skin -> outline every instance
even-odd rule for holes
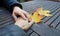
[[[21,18],[20,18],[16,21],[15,25],[16,25],[23,29],[23,30],[27,30],[32,26],[33,22],[32,19],[29,23],[28,20],[25,20]]]
[[[17,15],[18,15],[22,17],[22,18],[26,20],[30,18],[29,12],[28,14],[26,11],[25,11],[16,6],[15,6],[13,10],[13,11],[12,15],[16,22],[17,18],[18,20]]]
[[[32,26],[31,25],[34,23],[32,22],[34,21],[30,20],[30,16],[29,13],[28,13],[25,11],[16,6],[15,6],[13,10],[13,11],[12,15],[15,21],[15,25],[19,26],[20,27],[24,30],[30,29],[28,28]],[[19,15],[19,17],[16,16]],[[28,22],[29,21],[31,22]]]

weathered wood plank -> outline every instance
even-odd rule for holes
[[[45,9],[49,10],[51,14],[55,11],[52,10],[55,10],[57,6],[56,3],[54,4],[52,4],[48,6],[48,9],[45,5],[44,8]],[[45,17],[41,20],[45,20],[47,17]],[[55,7],[52,7],[53,6]],[[48,17],[48,18],[49,18],[50,17]],[[46,21],[44,21],[44,22],[45,22]]]
[[[35,24],[34,26],[33,24],[32,30],[33,30],[42,36],[60,36],[60,31],[50,28],[48,26],[41,24],[39,25]]]
[[[55,28],[59,30],[60,30],[60,22],[59,25]]]
[[[8,19],[2,22],[0,22],[0,25],[4,24],[8,22],[13,21],[13,19]]]
[[[9,21],[3,24],[1,24],[0,28],[5,26],[9,24],[14,24],[14,22],[13,21]]]
[[[38,33],[37,35],[34,31],[30,36],[38,36]]]
[[[42,7],[46,9],[49,8],[51,5],[57,6],[56,3],[52,4],[52,2],[48,2],[48,3],[47,2],[35,2],[34,0],[33,3],[30,2],[22,3],[23,7],[23,9],[29,12],[33,11],[35,9],[40,7]],[[45,4],[47,4],[45,5]],[[48,3],[49,3],[49,4]],[[25,5],[26,4],[26,5]],[[27,6],[27,7],[26,7]]]
[[[28,35],[32,34],[33,32],[30,28],[27,32]]]
[[[56,8],[55,4],[57,3],[51,4],[52,3],[48,4],[46,5],[48,6],[44,5],[43,8],[49,10],[50,10],[54,8],[54,7],[51,6],[55,6]],[[48,7],[48,8],[47,9],[47,7]]]
[[[58,17],[51,25],[52,26],[55,28],[56,26],[56,24],[57,26],[60,21],[60,14]]]
[[[56,20],[57,18],[60,14],[60,12],[58,10],[57,13],[52,17],[44,24],[49,25],[51,25],[54,20],[55,22],[55,18]]]
[[[55,15],[57,12],[57,10],[58,12],[60,8],[58,7],[57,9],[57,7],[52,11],[50,12],[54,12],[50,14]],[[51,17],[47,17],[43,19],[43,22],[45,22],[51,18],[52,17],[53,17],[52,15]]]
[[[0,22],[7,20],[11,18],[12,18],[12,16],[8,16],[10,17],[0,18]]]

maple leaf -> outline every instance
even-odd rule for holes
[[[43,17],[46,16],[51,16],[51,15],[49,10],[45,10],[42,8],[40,8],[38,9],[31,14],[30,13],[30,17],[33,21],[34,20],[35,23],[37,23],[41,22]]]

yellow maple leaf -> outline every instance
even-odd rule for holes
[[[30,17],[33,21],[34,20],[35,23],[37,23],[41,22],[42,16],[39,15],[38,12],[34,12],[34,13],[30,15]]]
[[[40,9],[37,9],[34,13],[30,14],[30,18],[33,20],[34,20],[35,23],[37,23],[41,22],[41,19],[45,16],[51,16],[51,14],[48,14],[51,12],[49,10],[45,10],[42,8],[38,8]]]
[[[49,16],[53,16],[51,15],[49,10],[45,10],[41,8],[39,10],[38,8],[38,12],[40,15]]]

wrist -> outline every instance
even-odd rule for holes
[[[16,9],[21,10],[21,8],[17,6],[16,5],[13,9],[13,10]]]

